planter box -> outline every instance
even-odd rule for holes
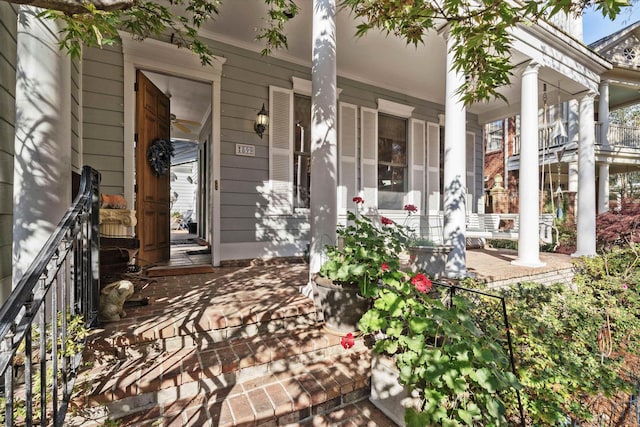
[[[415,257],[412,267],[413,272],[421,271],[426,273],[433,278],[437,279],[444,276],[447,260],[450,253],[453,247],[446,245],[438,245],[434,246],[409,246],[409,254]]]
[[[404,419],[406,408],[411,407],[419,408],[420,399],[416,396],[411,396],[408,391],[399,381],[399,373],[393,359],[385,356],[374,354],[372,359],[371,386],[370,401],[388,417],[398,425],[404,427],[405,425]]]
[[[336,335],[344,335],[348,333],[358,333],[358,323],[363,314],[368,310],[369,304],[369,300],[360,296],[358,287],[344,287],[335,285],[328,279],[320,277],[316,277],[314,281],[316,286],[316,303],[321,309],[326,331]]]

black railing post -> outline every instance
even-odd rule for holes
[[[68,334],[67,315],[80,316],[88,327],[94,324],[97,317],[99,297],[99,240],[98,236],[99,216],[99,173],[90,168],[84,167],[80,191],[73,203],[0,309],[0,377],[4,378],[5,425],[15,426],[15,417],[22,417],[26,427],[33,424],[63,426],[77,369],[81,361],[81,353],[71,357],[66,355]],[[16,369],[25,370],[24,384],[16,390]],[[13,411],[23,398],[26,413],[19,415]],[[39,340],[32,339],[32,331],[39,333]],[[59,393],[58,376],[60,376],[63,392]],[[59,314],[63,318],[58,328],[58,319]],[[24,359],[20,367],[15,364]]]
[[[501,301],[504,321],[506,328],[506,333],[509,350],[510,361],[511,363],[512,372],[517,379],[517,373],[515,365],[515,359],[513,349],[511,336],[510,331],[510,325],[508,319],[505,297],[501,297]],[[516,391],[519,409],[521,421],[521,426],[525,427],[524,411],[519,390],[516,389]]]
[[[86,171],[91,174],[91,184],[92,188],[89,214],[90,216],[89,226],[90,256],[90,261],[89,265],[91,268],[89,280],[89,285],[90,307],[89,305],[90,322],[89,326],[94,327],[98,325],[98,315],[100,287],[99,277],[100,273],[99,246],[99,219],[100,197],[100,174],[89,167],[85,166]]]

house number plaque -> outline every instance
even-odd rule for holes
[[[235,147],[235,154],[239,156],[246,156],[255,157],[255,147],[254,145],[242,144],[236,144]]]

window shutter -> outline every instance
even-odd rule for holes
[[[425,121],[414,119],[409,119],[409,133],[410,149],[409,153],[410,165],[410,172],[409,191],[407,199],[407,203],[415,205],[418,209],[420,214],[424,212],[423,199],[425,184]]]
[[[440,126],[435,123],[427,123],[427,145],[426,149],[427,155],[427,181],[426,185],[427,191],[427,209],[430,214],[437,214],[441,209],[440,180]]]
[[[377,175],[378,147],[378,119],[377,110],[361,107],[361,145],[362,149],[361,158],[361,180],[362,196],[365,201],[365,208],[370,208],[377,209],[378,202],[377,197],[378,190]]]
[[[293,199],[293,131],[293,91],[281,88],[270,86],[269,111],[270,118],[269,131],[269,167],[270,195],[269,210],[271,214],[287,215],[292,213]]]
[[[357,107],[354,105],[340,102],[339,107],[340,114],[339,121],[339,173],[338,202],[338,213],[345,214],[352,200],[357,194],[357,168],[356,164],[357,160]]]
[[[468,212],[476,212],[476,207],[474,203],[476,194],[475,177],[475,134],[471,132],[467,132],[466,137],[466,177],[467,197],[466,202],[467,206],[466,208]]]

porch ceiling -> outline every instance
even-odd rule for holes
[[[425,43],[418,46],[408,45],[398,37],[373,30],[361,38],[355,37],[357,22],[344,8],[337,14],[337,71],[339,76],[385,88],[404,94],[441,104],[445,103],[445,59],[446,47],[444,38],[431,31],[425,38]],[[267,6],[263,0],[224,1],[217,20],[207,23],[201,34],[205,37],[259,52],[265,44],[255,40],[257,29],[264,26]],[[311,65],[312,10],[310,1],[298,2],[301,13],[286,25],[289,49],[275,52],[272,56],[307,66]],[[516,114],[520,108],[520,67],[516,67],[510,86],[502,88],[501,92],[509,102],[499,100],[476,104],[468,108],[469,112],[477,114],[481,124]],[[583,91],[584,87],[551,68],[542,67],[540,71],[540,105],[542,105],[543,82],[548,82],[549,102],[555,103],[559,97],[564,101]],[[515,67],[524,63],[530,58],[514,49],[509,60]]]
[[[393,35],[387,35],[372,29],[366,36],[359,38],[355,36],[358,23],[346,10],[339,10],[337,17],[337,71],[339,76],[370,84],[422,99],[441,104],[445,102],[445,62],[446,46],[444,38],[432,31],[425,38],[425,43],[417,46],[408,45],[401,39]],[[202,36],[255,51],[261,51],[265,43],[254,40],[258,29],[265,24],[262,17],[266,16],[267,6],[263,0],[224,1],[218,20],[206,24]],[[311,65],[312,10],[310,1],[298,2],[301,13],[288,23],[285,30],[288,37],[288,49],[274,52],[274,57],[307,66]],[[502,100],[488,103],[477,104],[468,109],[471,113],[480,114],[506,107]],[[519,99],[519,77],[514,76],[513,84],[501,90],[508,99]],[[515,51],[511,62],[517,64],[526,59]]]

